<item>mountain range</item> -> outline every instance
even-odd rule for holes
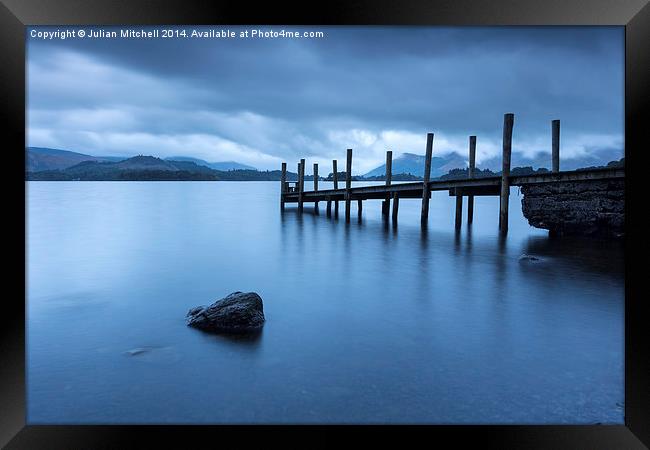
[[[197,164],[192,161],[184,161],[166,160],[150,156],[139,155],[134,157],[118,161],[87,160],[63,169],[35,171],[27,171],[26,176],[27,180],[40,181],[279,181],[281,177],[281,170],[263,171],[244,169],[221,171]],[[297,174],[288,172],[287,181],[297,181]]]
[[[178,161],[182,161],[193,162],[198,165],[208,167],[213,169],[222,171],[237,170],[257,170],[256,168],[251,166],[239,163],[234,161],[212,162],[208,162],[202,159],[184,156],[173,156],[165,158],[165,160]]]
[[[423,175],[425,162],[425,156],[411,153],[404,153],[392,161],[392,174],[409,174],[421,177]],[[442,157],[432,157],[431,162],[431,177],[435,178],[445,174],[450,170],[454,168],[465,167],[467,163],[465,159],[455,153],[450,153]],[[364,174],[365,178],[385,175],[385,164],[384,164]]]
[[[603,149],[602,150],[592,151],[589,155],[571,158],[560,158],[560,170],[574,170],[580,168],[602,166],[613,160],[617,160],[623,157],[623,150]],[[404,153],[392,160],[392,174],[410,174],[420,177],[424,174],[425,156],[411,153]],[[432,157],[431,166],[431,178],[436,178],[446,174],[451,170],[457,168],[465,168],[468,164],[468,159],[452,152],[444,155]],[[511,164],[512,167],[530,167],[534,169],[551,168],[551,153],[539,152],[533,157],[527,157],[520,153],[513,152]],[[498,172],[502,170],[502,163],[500,155],[477,163],[477,168]],[[385,163],[364,174],[365,178],[385,175]]]
[[[97,181],[120,180],[148,180],[265,181],[279,181],[281,177],[281,170],[261,171],[246,165],[235,162],[212,163],[196,158],[179,156],[162,159],[157,157],[140,155],[129,158],[96,156],[56,149],[30,147],[26,148],[26,180],[93,180]],[[393,180],[398,181],[411,181],[421,179],[424,169],[425,156],[411,153],[404,153],[392,161]],[[454,153],[433,157],[431,163],[431,178],[465,176],[463,170],[466,170],[467,162],[463,157]],[[574,170],[578,168],[605,166],[617,152],[609,151],[594,152],[588,157],[561,159],[561,170]],[[547,169],[550,165],[550,154],[540,153],[531,158],[515,153],[512,158],[512,171],[523,170],[522,174]],[[501,172],[501,161],[499,156],[477,163],[477,174],[492,174]],[[354,181],[379,181],[384,179],[385,165],[381,165],[365,174],[352,176]],[[287,172],[287,181],[297,181],[297,173]],[[339,180],[345,180],[345,173],[339,172]],[[313,180],[312,176],[306,175],[304,180]],[[323,180],[331,179],[331,173],[328,178],[319,177]]]
[[[104,162],[117,162],[129,159],[129,157],[101,156],[96,156],[64,150],[39,147],[26,147],[26,172],[36,172],[48,170],[61,170],[69,168],[85,161]],[[256,170],[254,167],[232,161],[216,162],[209,162],[197,158],[178,156],[165,158],[167,160],[182,162],[192,162],[200,166],[222,171],[235,170]]]

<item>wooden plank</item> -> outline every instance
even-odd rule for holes
[[[625,168],[617,168],[615,169],[596,169],[569,171],[554,173],[537,174],[533,175],[513,176],[510,177],[510,184],[513,186],[520,186],[530,184],[583,181],[612,179],[625,179]]]
[[[511,160],[512,140],[512,136],[514,121],[514,114],[510,113],[506,113],[504,116],[503,141],[502,166],[502,176],[500,201],[499,224],[499,228],[502,233],[507,233],[508,227],[508,214],[509,190],[510,186],[509,179]]]
[[[585,181],[594,180],[618,180],[626,178],[624,168],[594,169],[570,171],[519,176],[509,176],[509,186],[520,186],[532,184]],[[456,195],[456,188],[461,195],[500,195],[502,177],[487,177],[483,178],[431,181],[429,190],[451,190],[450,195]],[[401,198],[422,198],[422,182],[413,183],[397,183],[388,187],[383,185],[357,187],[350,189],[351,199],[384,199],[387,192],[392,194],[398,191]],[[346,189],[319,190],[317,193],[311,192],[302,193],[304,201],[314,201],[317,196],[319,201],[326,201],[328,196],[332,199],[345,200]],[[285,203],[298,202],[298,192],[286,192]]]
[[[281,211],[284,211],[285,207],[286,182],[286,178],[287,166],[286,162],[282,162],[281,184]]]
[[[499,185],[485,185],[487,186],[464,187],[453,187],[449,189],[449,196],[466,196],[470,197],[479,196],[499,196],[501,192],[501,189]]]
[[[347,149],[346,162],[346,186],[345,204],[346,206],[345,217],[346,223],[350,221],[351,196],[351,182],[352,160],[352,149]]]
[[[556,173],[559,172],[560,162],[559,156],[560,134],[560,120],[553,120],[552,123],[552,172]]]
[[[434,133],[428,133],[427,136],[426,152],[425,157],[425,166],[422,187],[422,200],[421,221],[421,225],[425,225],[428,223],[429,203],[429,187],[431,163],[433,141]]]
[[[469,136],[469,163],[468,176],[471,180],[474,176],[476,155],[476,136]],[[468,195],[468,224],[473,224],[474,199],[474,195]]]

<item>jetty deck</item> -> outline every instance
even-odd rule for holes
[[[305,191],[304,176],[305,160],[301,159],[298,165],[298,182],[286,182],[286,163],[282,163],[281,200],[281,209],[287,203],[297,203],[301,213],[305,202],[313,203],[317,209],[319,202],[327,202],[327,215],[331,214],[332,202],[338,214],[338,202],[345,202],[345,220],[350,221],[350,204],[354,201],[358,203],[357,213],[361,214],[364,200],[382,200],[382,213],[388,218],[392,199],[392,220],[397,220],[400,199],[422,199],[421,223],[425,227],[428,221],[428,203],[433,191],[448,191],[450,196],[456,196],[456,228],[462,225],[462,209],[463,197],[468,197],[468,223],[473,221],[473,196],[500,196],[499,219],[499,230],[507,233],[509,188],[513,186],[522,186],[534,184],[582,182],[593,180],[613,180],[625,178],[624,168],[601,168],[564,171],[559,171],[559,120],[552,121],[552,170],[547,173],[538,173],[530,175],[510,175],[511,144],[514,115],[509,113],[504,116],[503,162],[502,175],[490,177],[474,177],[476,140],[475,136],[469,137],[469,162],[468,179],[430,180],[430,171],[434,134],[428,132],[423,181],[396,183],[391,183],[392,152],[388,150],[386,160],[386,179],[384,185],[351,187],[352,149],[347,149],[345,188],[338,188],[337,160],[333,160],[333,177],[334,189],[318,190],[318,165],[314,163],[314,188],[310,191]]]

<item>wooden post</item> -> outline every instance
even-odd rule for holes
[[[390,186],[392,181],[392,151],[388,150],[386,153],[385,176],[386,180],[385,181],[385,186]],[[390,193],[387,193],[385,200],[382,205],[382,212],[387,218],[390,210]]]
[[[396,222],[397,220],[398,215],[399,199],[398,192],[394,192],[393,197],[392,219],[392,220]]]
[[[299,212],[301,212],[300,209],[301,204],[300,203],[300,180],[301,164],[299,160],[297,167],[297,181],[295,187],[295,189],[298,194],[298,198],[299,202],[298,204]]]
[[[463,196],[461,195],[457,195],[456,198],[456,208],[455,223],[455,227],[456,229],[460,229],[462,224],[462,210]]]
[[[346,170],[346,186],[345,201],[346,205],[345,218],[346,222],[350,222],[351,195],[350,191],[351,189],[351,181],[352,159],[352,149],[347,149]]]
[[[305,158],[300,160],[299,169],[299,178],[298,182],[299,198],[299,203],[298,208],[300,213],[304,212],[303,211],[303,204],[304,182],[305,162]]]
[[[471,180],[474,176],[475,163],[476,151],[476,136],[469,136],[469,163],[468,176]],[[472,224],[473,220],[474,200],[474,196],[469,194],[468,199],[468,224]]]
[[[559,172],[560,162],[559,156],[560,144],[560,120],[553,120],[552,123],[552,172]]]
[[[362,201],[362,199],[358,199],[358,211],[359,215],[361,215],[363,206]]]
[[[333,186],[336,191],[338,188],[338,183],[337,164],[337,160],[333,160]],[[338,200],[334,200],[335,211],[335,215],[338,217],[339,204]]]
[[[511,159],[512,141],[512,136],[514,120],[514,114],[510,113],[506,113],[504,116],[503,143],[502,166],[502,177],[501,184],[500,205],[499,228],[502,233],[507,233],[508,227],[508,213],[509,191],[509,179]]]
[[[314,179],[313,182],[314,188],[314,192],[318,192],[318,163],[314,163],[313,166],[313,175]],[[314,209],[317,210],[319,202],[315,200],[314,205]]]
[[[281,184],[281,211],[284,211],[285,207],[286,182],[286,172],[287,166],[286,162],[282,163]]]
[[[428,222],[429,204],[429,192],[430,170],[431,166],[432,150],[433,141],[434,133],[428,133],[427,136],[426,152],[425,157],[425,168],[423,176],[423,188],[422,199],[421,220],[421,224],[426,226]]]

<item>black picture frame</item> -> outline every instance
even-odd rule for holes
[[[393,427],[389,429],[410,437],[416,430],[432,443],[450,439],[459,445],[470,441],[488,448],[588,448],[592,449],[639,448],[650,445],[650,359],[647,345],[648,314],[641,276],[642,265],[632,263],[642,256],[644,237],[640,230],[643,186],[640,180],[643,175],[644,131],[649,121],[650,27],[650,6],[647,0],[494,0],[487,2],[464,0],[340,1],[280,5],[274,1],[256,5],[247,2],[186,0],[182,1],[110,0],[2,0],[0,7],[0,37],[3,143],[3,156],[12,163],[4,178],[8,188],[4,196],[5,242],[13,245],[10,257],[5,259],[9,281],[18,286],[18,293],[9,295],[6,288],[1,312],[0,383],[0,444],[10,449],[65,448],[149,448],[155,441],[157,447],[170,445],[193,449],[201,441],[218,445],[224,442],[224,432],[242,443],[250,438],[250,427],[190,426],[31,426],[25,424],[25,263],[25,204],[24,158],[25,138],[25,27],[29,25],[207,24],[422,25],[623,25],[626,31],[625,96],[626,217],[625,390],[625,426],[439,426]],[[320,444],[332,439],[330,427],[299,427],[321,434]],[[386,428],[334,427],[338,430],[373,430],[381,439]],[[274,437],[276,428],[258,426],[253,429],[265,437]]]

